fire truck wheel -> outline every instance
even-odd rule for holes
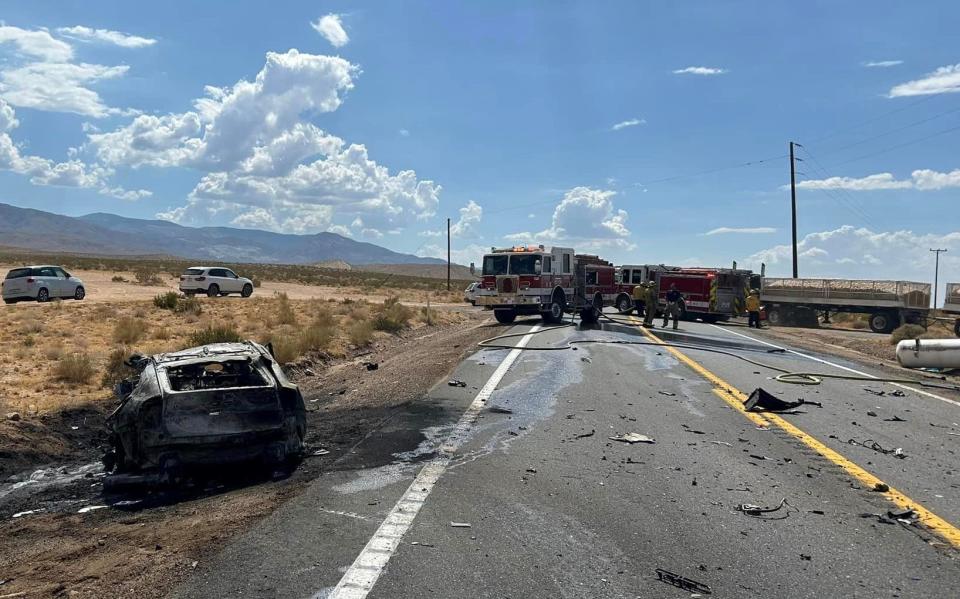
[[[630,297],[625,294],[620,294],[622,295],[618,296],[616,305],[617,309],[620,313],[626,313],[630,311],[633,307],[632,301]]]
[[[563,303],[562,304],[563,297],[559,294],[554,296],[548,308],[548,311],[541,313],[544,321],[548,323],[558,323],[562,322],[564,312]]]
[[[512,323],[516,318],[518,312],[514,309],[499,309],[494,311],[494,315],[496,319],[499,323],[506,324]]]

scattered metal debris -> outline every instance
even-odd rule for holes
[[[658,393],[665,396],[669,396],[671,397],[676,396],[676,393],[667,391],[661,391],[658,391]]]
[[[493,413],[510,414],[514,413],[512,409],[500,406],[489,406],[488,411]]]
[[[882,492],[884,493],[890,491],[889,485],[883,482],[878,482],[874,484],[873,491],[878,492]]]
[[[873,518],[877,520],[877,522],[887,524],[895,524],[896,522],[892,520],[881,514],[866,512],[858,514],[860,518]]]
[[[899,397],[905,397],[906,395],[904,391],[900,390],[895,390],[897,391],[894,391],[889,394],[890,396]]]
[[[762,519],[770,519],[772,520],[785,519],[790,515],[790,510],[785,511],[782,516],[768,516],[767,514],[774,513],[790,505],[784,497],[776,507],[762,507],[757,505],[744,503],[737,505],[735,509],[749,516]]]
[[[652,444],[656,441],[652,438],[638,433],[632,432],[610,437],[608,438],[611,440],[628,443],[628,444],[641,443],[647,443]]]
[[[330,451],[326,449],[318,449],[314,451],[309,455],[316,456],[321,456],[325,455],[330,454]]]
[[[893,417],[889,418],[885,418],[884,421],[893,422],[906,422],[906,420],[899,417],[900,416],[894,415]]]
[[[596,433],[595,429],[592,429],[590,432],[576,435],[574,438],[578,439],[583,438],[591,437]]]
[[[107,505],[89,505],[79,509],[77,513],[81,514],[90,512],[95,510],[104,509],[108,507]]]
[[[697,593],[712,594],[712,590],[708,585],[679,575],[658,567],[655,571],[659,580],[666,583],[684,590]]]
[[[591,363],[592,362],[591,358],[586,356],[582,356],[581,359],[582,363],[583,362]]]
[[[872,439],[867,439],[861,442],[851,438],[847,442],[848,444],[861,446],[883,454],[892,455],[896,458],[905,460],[906,456],[903,452],[902,448],[887,449],[882,447],[881,445]]]
[[[431,548],[435,547],[435,545],[428,543],[416,541],[409,543],[414,546],[417,546]]]
[[[869,411],[867,411],[867,415],[871,417],[877,417],[877,413],[871,410]]]
[[[911,508],[903,508],[905,509],[888,510],[886,516],[899,522],[906,524],[912,524],[916,522],[918,518],[917,512]]]
[[[537,473],[537,471],[536,469],[531,467],[532,468],[527,468],[526,471],[528,473]]]
[[[756,454],[749,454],[749,457],[755,459],[762,461],[765,461],[770,459],[765,456]]]
[[[448,386],[459,387],[463,387],[465,388],[467,386],[466,382],[454,379],[448,381]]]
[[[721,441],[710,441],[710,443],[721,445],[726,445],[724,446],[732,447],[732,446],[729,442]]]
[[[449,526],[456,528],[470,528],[473,526],[469,523],[461,522],[455,522],[451,521]]]

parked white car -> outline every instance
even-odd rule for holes
[[[83,282],[78,278],[73,276],[61,267],[52,265],[41,265],[16,268],[9,271],[2,283],[2,296],[5,303],[9,304],[23,300],[44,302],[57,298],[82,300],[85,296],[85,288]]]
[[[480,285],[479,282],[472,282],[464,291],[464,301],[473,305],[476,305],[476,294],[478,289]]]
[[[180,277],[179,287],[180,291],[189,296],[199,293],[205,293],[208,297],[225,296],[232,293],[237,293],[244,297],[248,297],[253,293],[254,287],[253,283],[249,278],[240,277],[231,270],[223,267],[210,267],[198,266],[186,269]]]

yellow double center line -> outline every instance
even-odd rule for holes
[[[769,412],[761,413],[747,412],[743,405],[748,396],[675,348],[665,345],[662,340],[644,328],[639,328],[641,332],[652,341],[665,347],[668,352],[702,376],[714,384],[713,392],[733,408],[759,426],[768,427],[772,425],[781,429],[848,473],[869,488],[874,488],[877,483],[882,483],[880,479],[778,415]],[[883,494],[887,499],[900,508],[914,510],[922,524],[951,544],[955,549],[960,549],[960,530],[944,519],[932,512],[893,487],[889,487],[888,491]]]

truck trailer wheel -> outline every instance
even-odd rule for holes
[[[783,314],[779,308],[770,308],[766,310],[767,319],[768,323],[772,326],[782,326],[783,322]]]
[[[502,324],[508,324],[513,323],[516,318],[517,314],[516,309],[494,309],[494,315],[497,321]]]
[[[898,325],[898,318],[888,313],[880,312],[872,314],[869,318],[869,325],[871,330],[876,333],[888,333],[894,330]]]

